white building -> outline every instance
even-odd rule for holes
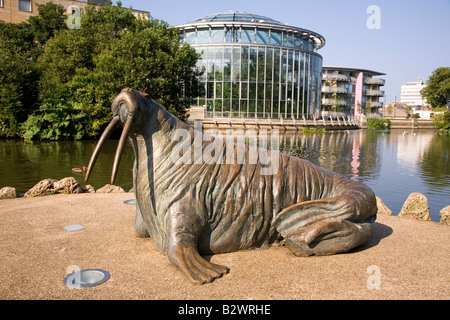
[[[422,80],[417,82],[407,82],[407,84],[401,86],[401,94],[400,103],[402,104],[406,104],[411,107],[423,107],[427,106],[426,101],[426,100],[422,98],[420,92],[425,86],[425,85]]]

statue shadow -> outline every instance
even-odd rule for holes
[[[372,247],[374,247],[379,244],[380,241],[385,238],[389,236],[393,233],[393,229],[390,227],[386,225],[376,222],[374,222],[372,226],[372,230],[371,234],[369,238],[365,243],[358,247],[354,249],[349,251],[349,253],[363,251]]]

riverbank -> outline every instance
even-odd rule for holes
[[[134,236],[134,222],[135,206],[123,202],[134,197],[129,193],[55,195],[43,197],[0,200],[0,293],[0,299],[73,299],[78,300],[107,299],[216,299],[223,300],[246,299],[421,299],[450,299],[449,249],[450,230],[448,226],[429,221],[420,221],[379,214],[372,233],[367,243],[351,252],[332,256],[300,258],[293,256],[287,248],[282,246],[215,255],[210,258],[212,262],[229,266],[230,273],[212,283],[201,286],[191,286],[169,262],[167,257],[154,251],[150,239],[141,239]],[[77,289],[66,288],[63,280],[71,266],[82,268],[98,268],[106,270],[112,275],[108,281],[96,287]],[[66,231],[63,226],[80,224],[86,229],[70,232]]]

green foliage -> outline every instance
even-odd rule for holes
[[[33,44],[34,37],[27,24],[16,24],[0,22],[0,124],[0,137],[13,137],[19,134],[20,123],[26,120],[27,115],[34,110],[37,97],[37,81],[39,77],[39,73],[35,66],[36,48]]]
[[[326,130],[325,128],[316,129],[314,128],[312,129],[308,127],[304,127],[302,131],[302,133],[306,135],[311,134],[324,134]]]
[[[24,133],[23,136],[26,140],[72,140],[70,139],[78,140],[82,139],[86,134],[85,128],[89,119],[88,115],[82,111],[80,104],[74,103],[53,102],[55,103],[48,102],[40,106],[38,110],[28,117],[27,121],[22,125]]]
[[[180,46],[178,29],[169,27],[167,23],[156,20],[143,20],[135,17],[131,10],[119,6],[106,5],[99,7],[88,5],[81,21],[81,29],[62,30],[46,43],[44,52],[38,61],[43,74],[40,83],[40,97],[42,101],[58,99],[80,103],[82,110],[91,116],[92,121],[89,125],[88,136],[96,136],[111,119],[110,105],[115,96],[124,88],[129,87],[148,93],[150,97],[162,105],[172,113],[183,120],[192,98],[198,95],[199,85],[197,78],[198,73],[195,68],[199,56],[191,46]]]
[[[434,70],[432,74],[427,82],[426,86],[421,90],[422,97],[426,99],[427,103],[431,105],[433,109],[446,106],[450,103],[450,67],[441,67]]]
[[[39,45],[42,46],[46,43],[46,41],[53,37],[56,31],[66,28],[65,15],[65,11],[63,5],[54,5],[51,1],[45,4],[41,4],[37,3],[39,15],[35,16],[30,16],[28,20],[29,27],[34,36],[34,38]]]
[[[433,126],[441,131],[446,131],[450,130],[450,111],[447,111],[443,113],[436,114],[433,119]]]
[[[186,45],[180,47],[178,30],[161,21],[136,18],[131,9],[122,8],[120,2],[114,7],[110,2],[102,7],[91,3],[87,5],[81,20],[81,29],[67,29],[63,7],[51,4],[38,5],[39,14],[22,24],[0,23],[0,108],[0,136],[19,136],[24,129],[23,136],[27,139],[77,139],[97,136],[111,119],[110,105],[114,97],[125,87],[131,87],[145,92],[176,116],[183,118],[192,98],[197,96],[200,88],[197,78],[199,74],[195,66],[199,57],[193,48]],[[66,121],[74,121],[73,125]]]
[[[14,137],[20,135],[20,124],[26,120],[28,116],[38,107],[38,83],[40,76],[40,72],[36,62],[38,57],[42,52],[42,46],[48,39],[52,37],[54,32],[66,26],[64,22],[65,16],[62,6],[58,6],[54,7],[52,3],[48,3],[44,5],[38,4],[38,15],[30,17],[27,22],[18,24],[0,22],[0,133],[0,137]]]
[[[368,118],[367,121],[367,129],[370,130],[389,130],[390,128],[391,123],[389,119],[377,118]]]
[[[365,109],[365,113],[366,115],[371,113],[371,103],[369,100],[366,104]]]

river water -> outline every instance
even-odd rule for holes
[[[310,161],[318,165],[365,183],[375,192],[392,211],[397,216],[410,193],[419,192],[425,195],[428,199],[433,221],[440,221],[439,211],[450,203],[450,137],[427,131],[406,132],[402,130],[393,130],[386,132],[358,130],[352,131],[327,132],[323,134],[280,134],[279,145],[281,151]],[[73,176],[84,186],[84,174],[72,172],[72,168],[86,166],[97,141],[67,141],[53,142],[41,141],[25,142],[18,140],[0,140],[0,188],[7,186],[14,186],[18,193],[24,193],[42,179],[48,178],[57,179]],[[111,140],[106,143],[88,182],[97,189],[110,182],[112,164],[118,140]],[[121,186],[127,191],[132,188],[132,170],[134,155],[130,144],[126,144],[115,184]]]

